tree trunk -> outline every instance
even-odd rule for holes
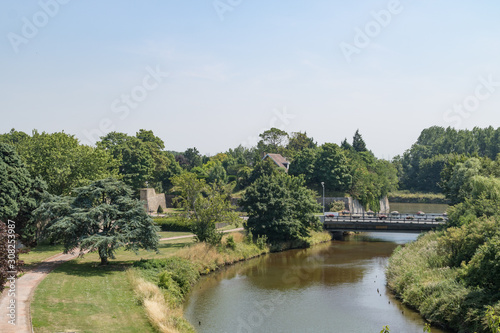
[[[100,257],[101,261],[100,265],[102,266],[107,265],[108,265],[108,257]]]

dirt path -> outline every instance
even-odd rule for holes
[[[33,333],[30,312],[30,304],[36,288],[41,281],[57,266],[78,256],[78,254],[64,254],[60,253],[47,259],[34,268],[26,273],[15,281],[15,298],[8,295],[9,289],[5,289],[2,294],[0,300],[0,333]],[[15,325],[10,323],[9,313],[13,310],[8,308],[14,298],[15,302]],[[194,237],[194,235],[186,235],[184,236],[178,236],[160,239],[161,241],[188,238]],[[224,231],[224,233],[240,231],[244,228],[238,228]]]

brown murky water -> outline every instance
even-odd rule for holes
[[[311,249],[290,251],[269,255],[230,267],[223,271],[204,278],[194,289],[185,307],[185,316],[196,328],[199,332],[235,333],[276,332],[343,332],[379,332],[387,324],[392,332],[423,332],[424,322],[418,314],[400,304],[386,289],[385,269],[388,258],[397,246],[416,239],[417,235],[405,234],[367,233],[320,245]],[[444,332],[433,327],[432,333]]]

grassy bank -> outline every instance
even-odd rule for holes
[[[466,226],[454,228],[439,232],[430,232],[422,236],[416,241],[396,250],[390,259],[387,271],[387,279],[389,288],[407,305],[418,310],[425,319],[435,325],[451,329],[458,332],[500,332],[500,326],[498,320],[500,313],[500,291],[495,282],[499,279],[495,274],[495,269],[499,264],[493,251],[493,260],[487,256],[492,246],[498,246],[498,237],[500,233],[500,226],[499,222],[483,221],[477,221]]]
[[[134,287],[134,291],[153,327],[160,332],[194,332],[194,328],[182,317],[182,304],[184,299],[201,275],[209,273],[232,263],[252,258],[269,252],[268,247],[263,246],[259,247],[254,243],[245,239],[242,232],[224,236],[222,246],[214,247],[204,243],[198,243],[192,246],[177,251],[173,257],[162,259],[144,260],[136,262],[133,269],[128,274],[129,281]]]
[[[33,326],[35,332],[67,332],[71,331],[84,332],[155,332],[144,312],[143,307],[136,301],[134,291],[127,277],[127,269],[131,267],[134,262],[143,258],[168,258],[180,249],[193,243],[192,238],[160,242],[160,253],[141,251],[137,257],[133,252],[120,250],[116,253],[116,260],[111,260],[111,264],[106,267],[98,266],[99,261],[98,254],[92,253],[60,265],[45,278],[36,289],[31,307]],[[48,254],[44,255],[42,249],[30,252],[28,256],[35,252],[38,257],[51,256],[56,249],[60,254],[60,249],[56,247],[43,247]]]
[[[419,192],[411,193],[408,191],[395,191],[388,194],[388,198],[390,202],[399,203],[428,203],[443,204],[447,204],[450,202],[446,198],[444,194],[438,193],[423,193]]]
[[[143,306],[152,326],[160,332],[194,332],[193,328],[183,319],[181,307],[184,299],[200,276],[216,270],[226,265],[256,257],[271,251],[267,246],[260,246],[245,238],[242,232],[224,237],[222,246],[214,247],[204,243],[199,243],[187,248],[179,250],[174,257],[162,260],[143,260],[134,264],[135,268],[127,274],[133,286],[137,297]],[[331,236],[326,232],[313,232],[310,238],[301,243],[302,248],[331,240]],[[293,244],[279,246],[280,251]]]
[[[269,252],[268,247],[260,247],[244,238],[243,233],[234,233],[230,235],[225,235],[221,246],[213,247],[203,243],[194,243],[192,239],[183,239],[160,242],[160,253],[140,251],[138,256],[131,252],[119,250],[108,267],[98,267],[98,254],[92,253],[63,264],[57,268],[44,279],[36,290],[32,304],[32,319],[35,332],[66,332],[70,331],[91,332],[195,332],[190,324],[183,318],[182,305],[185,296],[201,275],[210,273],[224,266]],[[330,240],[329,233],[312,233],[309,243],[311,245]],[[34,252],[38,258],[32,257],[33,261],[39,260],[60,248],[46,248]]]

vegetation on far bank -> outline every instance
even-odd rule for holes
[[[407,190],[402,190],[398,191],[392,191],[388,194],[388,198],[389,202],[394,203],[421,203],[444,204],[448,204],[449,201],[444,194],[440,193],[431,193],[415,192],[411,192]]]
[[[448,186],[454,189],[449,198],[457,202],[453,207],[449,208],[449,220],[445,229],[425,234],[416,241],[405,246],[398,248],[390,259],[387,274],[388,285],[404,303],[416,309],[430,322],[460,332],[491,332],[498,333],[500,329],[500,255],[500,179],[494,176],[495,172],[490,168],[481,168],[481,161],[477,158],[471,158],[454,166],[449,176]]]

